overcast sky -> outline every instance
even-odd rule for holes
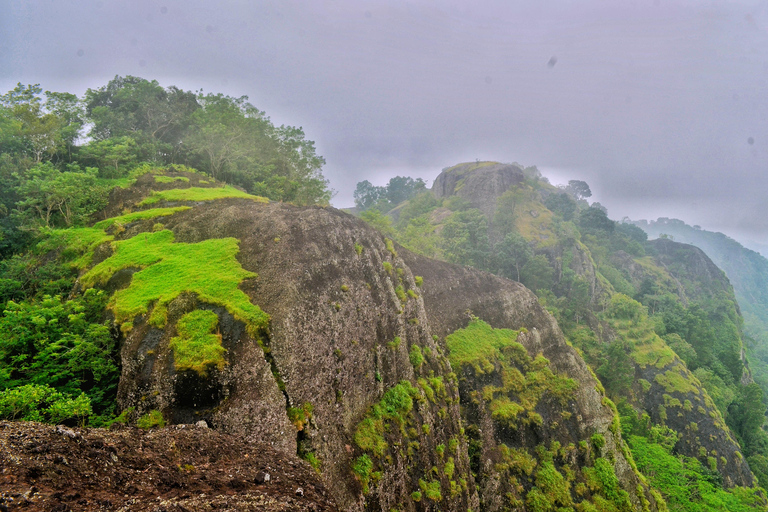
[[[367,179],[379,185],[398,174],[433,180],[443,167],[477,159],[537,165],[554,182],[583,178],[613,219],[673,217],[745,240],[768,243],[768,5],[767,1],[640,0],[572,1],[565,0],[431,1],[321,0],[302,2],[167,0],[160,1],[0,0],[0,91],[12,90],[16,83],[40,83],[43,89],[78,93],[104,85],[116,75],[135,75],[191,90],[246,95],[277,124],[301,125],[327,161],[324,173],[337,193],[334,206],[350,206],[356,182]]]

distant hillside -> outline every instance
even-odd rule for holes
[[[695,245],[704,251],[727,275],[732,284],[745,321],[745,329],[751,336],[768,340],[768,259],[756,252],[745,247],[738,242],[719,232],[713,232],[690,226],[678,219],[660,218],[655,221],[636,221],[632,223],[644,230],[650,238],[658,238],[666,234],[676,241]]]

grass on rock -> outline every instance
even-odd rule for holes
[[[236,238],[212,239],[193,244],[175,243],[173,234],[169,229],[156,232],[140,234],[127,240],[113,242],[114,253],[83,276],[82,281],[85,286],[104,284],[120,269],[141,268],[133,276],[129,286],[116,292],[111,299],[109,307],[113,310],[117,323],[131,321],[135,316],[147,313],[151,304],[156,302],[149,320],[150,324],[160,327],[165,325],[167,318],[167,305],[180,294],[185,292],[194,293],[204,302],[223,306],[237,319],[245,323],[253,335],[266,326],[270,317],[257,306],[251,303],[248,296],[237,287],[242,280],[257,275],[242,268],[236,258],[239,248]]]
[[[206,310],[196,310],[182,316],[177,325],[178,336],[171,339],[170,344],[174,354],[174,362],[176,370],[193,370],[202,376],[206,376],[209,368],[216,367],[221,371],[226,363],[224,356],[225,350],[222,345],[221,335],[214,333],[218,324],[218,317],[214,312]]]
[[[105,230],[115,224],[127,224],[134,221],[172,215],[178,212],[192,209],[188,206],[179,206],[181,207],[163,208],[156,208],[129,213],[125,215],[110,218],[99,222],[94,225],[94,228],[103,229]]]
[[[208,201],[226,198],[244,198],[251,199],[257,202],[267,203],[268,199],[246,193],[231,186],[208,188],[195,187],[180,189],[173,189],[161,191],[153,191],[152,195],[142,201],[138,206],[143,206],[165,201],[169,202],[180,201]]]

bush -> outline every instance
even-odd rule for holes
[[[83,424],[92,413],[90,398],[81,393],[78,397],[73,398],[45,385],[34,385],[30,384],[0,391],[0,419],[34,421],[53,423]]]

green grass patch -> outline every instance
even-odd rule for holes
[[[172,183],[177,181],[186,182],[190,182],[189,178],[182,176],[173,177],[161,175],[155,175],[154,178],[155,182],[160,183]]]
[[[555,373],[549,367],[549,361],[541,355],[531,358],[524,347],[517,341],[518,331],[506,329],[494,329],[486,323],[478,319],[473,319],[467,328],[458,330],[445,338],[450,350],[449,360],[455,369],[465,365],[471,365],[477,374],[501,373],[502,386],[487,385],[482,390],[483,399],[488,402],[492,417],[498,423],[510,428],[517,428],[522,425],[542,423],[542,417],[534,411],[540,400],[545,397],[552,400],[558,400],[563,407],[571,400],[578,385],[574,380]]]
[[[169,216],[181,211],[192,209],[188,206],[179,206],[181,207],[163,208],[156,208],[129,213],[128,214],[103,220],[95,224],[94,228],[105,230],[115,224],[120,224],[124,225],[139,220],[150,219],[165,216]]]
[[[700,390],[692,378],[692,376],[684,376],[676,367],[662,374],[657,374],[654,380],[659,384],[663,386],[668,393],[677,392],[685,394],[688,393],[699,394]]]
[[[62,249],[62,259],[67,262],[73,267],[81,270],[87,268],[91,263],[94,250],[103,243],[113,240],[113,236],[106,234],[102,229],[85,227],[83,228],[74,228],[51,230],[46,231],[47,237],[37,245],[35,252],[43,254],[53,250]]]
[[[493,371],[494,367],[493,362],[501,359],[501,350],[514,344],[523,347],[516,342],[518,331],[507,329],[495,329],[485,322],[478,319],[473,319],[466,328],[458,330],[446,337],[446,342],[449,349],[449,357],[452,367],[459,368],[463,365],[468,364],[473,366],[476,372],[480,374]]]
[[[161,412],[157,410],[151,410],[151,411],[137,420],[137,427],[144,429],[147,429],[155,427],[161,428],[165,426],[165,421],[163,416]]]
[[[225,350],[221,342],[221,335],[213,333],[218,325],[218,317],[214,312],[206,310],[196,310],[184,315],[177,323],[177,329],[179,336],[171,339],[170,344],[174,354],[174,360],[176,371],[193,370],[202,376],[206,376],[209,368],[216,367],[221,371],[226,363],[224,356]]]
[[[152,325],[162,327],[167,321],[167,305],[180,294],[185,292],[194,293],[204,302],[225,307],[234,317],[247,325],[250,333],[255,336],[261,328],[265,328],[270,317],[257,306],[252,304],[248,296],[237,287],[243,279],[255,277],[255,273],[244,270],[236,259],[239,248],[237,239],[229,238],[206,240],[195,244],[175,243],[173,233],[168,230],[141,234],[126,240],[113,242],[114,254],[97,265],[81,278],[84,286],[106,283],[113,274],[122,269],[136,267],[142,269],[133,275],[130,285],[114,294],[109,305],[115,315],[117,324],[132,320],[135,316],[147,313],[151,303],[156,302],[149,320]]]
[[[253,200],[257,202],[268,203],[269,199],[259,196],[255,196],[239,190],[228,185],[224,187],[209,188],[193,187],[182,189],[173,189],[161,191],[153,191],[152,195],[141,202],[139,206],[147,205],[165,201],[169,202],[186,201],[209,201],[226,198],[244,198]]]
[[[421,396],[421,392],[409,382],[404,380],[388,390],[379,402],[373,406],[366,416],[358,425],[354,437],[356,443],[362,450],[371,452],[378,457],[382,457],[389,446],[384,438],[385,422],[392,421],[401,427],[405,424],[406,417],[411,411],[413,407],[413,399]]]

